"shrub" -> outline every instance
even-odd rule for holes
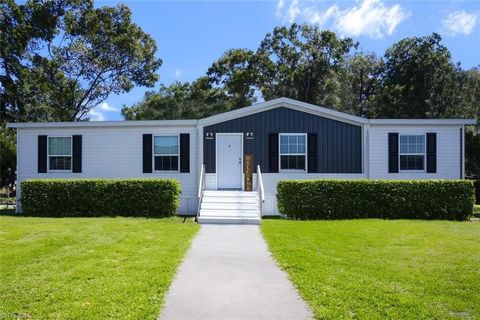
[[[26,215],[60,217],[85,216],[128,216],[161,217],[174,215],[179,205],[180,185],[178,181],[173,179],[42,179],[40,180],[29,180],[22,182],[21,187],[22,192],[21,199],[22,212]]]
[[[475,190],[476,204],[479,204],[480,206],[480,180],[475,180],[474,183]]]
[[[480,218],[480,205],[475,205],[473,211],[473,215],[471,216],[478,218]]]
[[[363,218],[407,219],[432,219],[465,220],[473,214],[474,194],[473,182],[466,180],[374,180],[303,180],[299,181],[279,181],[277,188],[278,207],[281,213],[292,219],[340,219]]]

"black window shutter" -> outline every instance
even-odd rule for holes
[[[45,135],[39,135],[38,138],[38,173],[46,173],[47,171],[47,136]]]
[[[279,171],[278,164],[279,151],[278,140],[278,133],[269,133],[268,142],[268,172],[273,173],[275,173]]]
[[[427,173],[436,173],[437,169],[437,159],[436,154],[437,152],[436,133],[427,133],[426,136],[427,139],[426,144],[426,154],[427,160],[426,158],[427,168]]]
[[[317,171],[317,134],[315,133],[309,133],[308,136],[308,172],[311,173],[316,173]]]
[[[72,172],[77,173],[81,173],[82,171],[82,136],[80,135],[73,135],[72,149],[73,153],[72,170]]]
[[[152,154],[152,134],[143,134],[143,173],[152,173],[152,161],[153,163]]]
[[[184,134],[180,134],[180,172],[190,172],[190,134],[186,133]]]
[[[389,173],[398,173],[399,171],[398,163],[399,163],[398,159],[399,155],[398,137],[398,133],[389,133],[388,136],[388,167]]]

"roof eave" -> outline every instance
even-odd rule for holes
[[[86,122],[88,121],[72,122],[29,122],[7,123],[7,128],[66,128],[99,127],[133,127],[156,126],[196,126],[198,120],[141,120],[137,121],[134,120],[130,121],[94,121]]]
[[[368,123],[372,125],[476,125],[477,121],[474,119],[369,119]]]

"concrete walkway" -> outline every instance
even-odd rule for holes
[[[260,233],[259,227],[250,225],[202,225],[199,233],[193,241],[192,246],[186,256],[167,295],[165,305],[159,319],[165,320],[202,319],[286,319],[290,320],[301,319],[312,319],[312,314],[289,281],[286,274],[278,268],[267,249],[266,243]]]

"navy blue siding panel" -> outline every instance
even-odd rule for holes
[[[361,173],[362,169],[362,133],[361,126],[354,125],[302,112],[282,107],[204,127],[204,133],[220,133],[224,132],[237,133],[254,132],[254,139],[250,140],[244,138],[244,152],[253,154],[255,169],[258,163],[267,173],[268,163],[268,133],[317,133],[317,173]],[[204,139],[204,161],[207,173],[215,173],[215,139]]]

